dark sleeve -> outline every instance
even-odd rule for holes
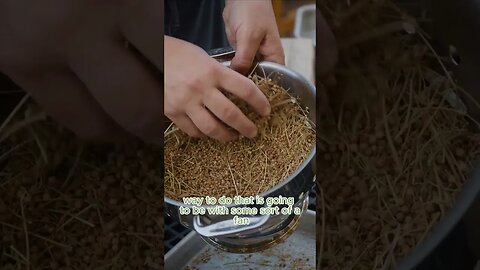
[[[228,46],[228,41],[226,35],[222,14],[225,4],[225,0],[166,0],[165,5],[165,34],[196,44],[206,50]]]

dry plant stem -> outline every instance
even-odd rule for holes
[[[174,123],[172,121],[167,128],[164,133],[164,137],[167,137],[168,132],[174,127]]]
[[[25,237],[26,253],[26,257],[27,269],[30,269],[30,247],[28,233],[28,229],[25,215],[24,210],[23,201],[24,197],[23,194],[20,200],[21,213],[22,217],[23,227]]]
[[[469,115],[467,114],[465,114],[457,110],[449,108],[444,108],[446,107],[437,106],[439,107],[425,108],[421,109],[424,110],[430,110],[432,109],[437,111],[441,111],[452,112],[467,118],[471,121],[479,128],[480,128],[480,123],[475,119]]]
[[[397,140],[410,125],[411,123],[409,122],[412,111],[412,106],[413,90],[411,85],[410,84],[409,94],[409,98],[407,110],[407,115],[406,115],[403,127],[399,130],[395,137],[395,140]]]
[[[88,206],[76,214],[64,214],[66,215],[70,215],[70,218],[61,225],[58,229],[62,229],[67,225],[73,220],[76,219],[78,220],[80,215],[85,212],[89,210],[92,206],[93,205],[90,205]]]
[[[370,129],[371,125],[371,123],[370,114],[367,106],[366,103],[363,103],[363,107],[364,109],[365,115],[367,122],[367,129]]]
[[[29,267],[29,263],[27,258],[19,251],[13,246],[10,246],[10,249],[18,256],[19,256],[22,261],[20,261],[20,263],[24,264],[28,267]],[[5,256],[9,257],[14,260],[18,262],[19,262],[19,260],[11,255],[4,253]]]
[[[352,127],[354,137],[355,136],[356,136],[358,129],[358,125],[360,121],[361,116],[362,118],[362,112],[361,114],[362,109],[360,106],[355,114],[355,116],[354,121]]]
[[[131,233],[133,234],[128,234],[133,236],[151,248],[154,248],[154,245],[149,242],[142,237],[137,234]]]
[[[0,161],[1,161],[6,158],[11,154],[16,151],[20,148],[28,144],[30,142],[28,141],[24,141],[23,143],[17,144],[10,149],[5,152],[4,153],[0,155]]]
[[[228,168],[231,176],[232,178],[233,183],[237,197],[239,195],[236,183],[235,178],[232,172],[232,170],[228,161],[227,162]]]
[[[357,262],[360,261],[360,260],[367,252],[368,251],[373,247],[376,242],[380,240],[382,236],[378,236],[373,242],[369,243],[365,249],[363,250],[362,251],[359,255],[350,265],[348,269],[351,270],[355,269],[356,265],[357,267]]]
[[[50,243],[63,248],[72,248],[68,245],[66,245],[56,241],[49,239],[37,234],[32,232],[28,232],[28,234],[35,237]],[[1,224],[5,226],[19,231],[23,231],[23,229],[13,225],[0,221],[0,225]]]
[[[399,105],[403,98],[405,92],[409,84],[407,83],[405,83],[402,87],[402,88],[399,94],[398,93],[398,97],[393,106],[390,110],[386,116],[389,117],[393,114],[398,111],[398,109]],[[397,88],[398,83],[400,79],[400,77],[401,76],[397,75],[393,85],[389,88],[396,90]],[[413,75],[409,76],[408,75],[408,80],[411,81],[413,76]]]
[[[4,129],[10,122],[13,118],[13,117],[17,115],[18,111],[21,109],[28,99],[30,97],[27,95],[25,95],[12,111],[7,117],[2,124],[1,126],[0,124],[0,133],[1,135]]]
[[[31,127],[28,128],[30,132],[34,138],[41,153],[41,155],[45,164],[49,163],[48,162],[48,156],[46,152],[45,147],[38,136],[34,129]]]
[[[103,215],[102,217],[101,212],[98,204],[94,205],[98,216],[103,233],[106,234],[106,231],[105,226],[103,220]],[[99,201],[98,200],[97,194],[95,190],[92,190],[92,191],[94,195],[95,201]]]
[[[399,22],[394,22],[386,24],[368,31],[369,32],[362,33],[352,38],[344,43],[340,44],[340,49],[344,50],[353,46],[369,41],[373,39],[383,37],[381,36],[386,36],[392,33],[403,31],[405,31],[407,26],[408,22],[402,21],[397,21]]]
[[[68,184],[78,164],[79,160],[80,157],[83,151],[83,145],[80,145],[78,148],[73,165],[72,166],[68,173],[68,174],[63,184],[62,185],[62,189],[66,187]]]
[[[263,187],[265,183],[267,171],[268,161],[268,156],[264,153],[263,153],[265,157],[264,170],[264,174],[263,178],[262,183],[259,187],[259,188],[256,193],[259,194]]]
[[[386,111],[385,98],[383,98],[382,101],[382,109],[384,118],[383,118],[385,134],[387,138],[390,149],[391,149],[392,155],[397,167],[400,169],[402,169],[403,168],[403,164],[402,164],[398,155],[398,153],[394,145],[393,141],[391,137],[390,130],[388,124],[388,120],[386,115]]]
[[[397,243],[399,235],[399,230],[397,229],[393,240],[390,245],[388,251],[387,249],[387,254],[384,254],[383,256],[387,255],[386,256],[388,257],[385,259],[385,263],[386,262],[390,261],[391,262],[385,265],[385,269],[389,268],[388,267],[388,265],[395,265],[395,259],[393,255],[393,251]]]
[[[44,113],[43,113],[36,115],[19,123],[14,126],[13,126],[8,130],[7,130],[3,136],[0,136],[0,144],[4,142],[8,137],[17,132],[25,127],[27,127],[36,122],[40,121],[45,120],[46,116]]]
[[[59,210],[48,210],[55,213],[58,213],[69,216],[82,223],[90,227],[94,228],[95,226],[95,225],[89,222],[84,219],[81,218],[77,215],[72,214],[68,212]]]

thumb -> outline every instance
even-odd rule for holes
[[[236,39],[236,52],[234,57],[232,60],[231,65],[233,69],[243,74],[245,74],[249,71],[252,66],[255,57],[257,53],[264,36],[264,35],[257,31],[239,30],[235,39]]]
[[[280,38],[280,37],[276,35],[269,37],[268,34],[263,43],[262,48],[260,52],[262,55],[262,60],[269,61],[283,65],[285,65],[285,56]]]

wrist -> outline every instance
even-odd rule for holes
[[[189,43],[183,40],[173,37],[165,35],[164,42],[164,50],[165,52],[177,49],[182,47],[186,44],[190,44]]]

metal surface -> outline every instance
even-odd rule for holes
[[[184,238],[187,234],[191,232],[191,230],[181,225],[175,220],[174,220],[167,215],[164,215],[165,230],[164,247],[165,253],[169,252],[172,248]],[[316,211],[316,195],[315,188],[312,188],[309,193],[309,198],[308,202],[309,204],[307,209],[311,211]]]
[[[236,235],[232,235],[219,237],[209,237],[201,236],[205,241],[215,247],[221,250],[233,253],[249,253],[261,251],[280,243],[292,234],[297,227],[299,223],[301,216],[292,214],[279,223],[275,223],[277,219],[265,215],[272,225],[266,226],[260,226],[249,231],[242,231]],[[308,202],[308,196],[304,201],[300,202],[302,215],[307,210]],[[238,230],[243,228],[237,226]]]
[[[249,218],[249,224],[243,225],[240,227],[234,224],[233,220],[227,220],[209,225],[204,225],[200,216],[194,216],[194,230],[201,235],[207,237],[230,236],[234,236],[240,233],[246,232],[249,230],[256,229],[264,225],[270,218],[266,215],[261,216],[253,216]]]
[[[263,76],[278,76],[278,81],[281,86],[289,90],[292,95],[298,97],[301,105],[309,110],[308,117],[315,124],[315,87],[306,79],[299,74],[281,65],[268,62],[259,62],[254,72]],[[306,159],[294,173],[266,192],[259,194],[262,197],[293,197],[297,205],[302,206],[308,197],[308,191],[313,187],[315,180],[314,168],[315,164],[315,144]],[[243,227],[242,225],[230,226],[230,231],[224,231],[224,235],[236,234],[239,243],[242,238],[244,243],[244,248],[250,245],[256,247],[258,243],[267,241],[263,237],[271,238],[273,233],[279,233],[291,223],[293,218],[293,214],[290,216],[279,215],[275,216],[269,216],[267,221],[257,224],[257,227]],[[180,206],[191,208],[192,206],[186,205],[181,202],[165,197],[165,212],[171,217],[190,229],[195,229],[193,219],[193,215],[180,215],[179,210]],[[210,225],[234,219],[232,215],[216,216],[203,215],[201,224],[206,224]],[[231,238],[223,237],[215,237],[212,241],[219,243],[229,244],[233,245],[235,241]],[[242,205],[228,205],[226,207],[239,207]],[[277,228],[280,224],[284,228]],[[248,238],[248,245],[244,240]],[[228,61],[223,64],[230,65]],[[259,208],[264,205],[256,205]],[[255,234],[255,238],[249,237]]]
[[[229,61],[234,57],[236,52],[233,48],[229,47],[225,47],[223,48],[219,48],[208,51],[209,56],[210,56],[220,62]]]
[[[268,250],[261,252],[249,254],[235,254],[223,252],[207,245],[197,233],[191,232],[187,236],[165,255],[165,269],[196,269],[200,270],[221,269],[300,269],[315,269],[315,212],[311,211],[307,211],[301,218],[297,230],[288,238],[282,243]]]

